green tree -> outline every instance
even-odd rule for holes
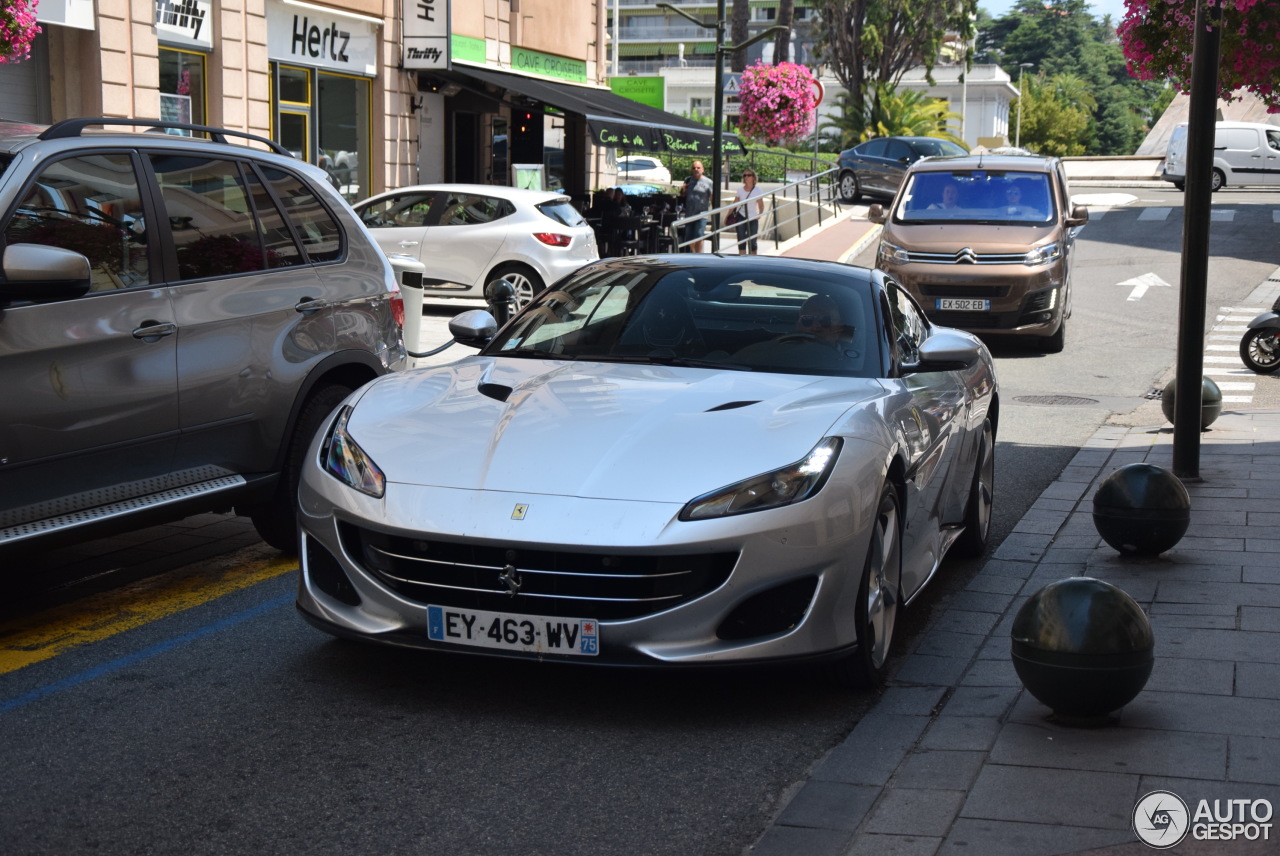
[[[946,139],[964,144],[950,129],[953,124],[958,125],[959,115],[947,109],[947,102],[943,99],[929,97],[914,89],[899,90],[891,85],[879,84],[874,98],[866,99],[860,104],[851,96],[843,91],[835,98],[839,111],[836,118],[824,124],[821,131],[838,131],[842,147],[846,148],[875,136],[928,136]]]
[[[1093,98],[1079,89],[1080,80],[1067,74],[1051,77],[1036,75],[1024,80],[1024,93],[1011,109],[1020,116],[1020,142],[1023,147],[1041,154],[1059,156],[1085,154],[1085,142],[1091,119],[1089,103]],[[1088,101],[1080,100],[1086,96]]]
[[[831,69],[849,94],[855,115],[866,115],[865,101],[875,101],[882,90],[876,84],[896,85],[908,69],[923,64],[926,69],[926,78],[932,82],[931,73],[944,40],[950,34],[957,34],[967,45],[972,37],[978,0],[817,0],[813,5],[820,17],[815,27],[818,54]]]

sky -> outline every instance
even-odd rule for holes
[[[1124,0],[1094,0],[1090,1],[1091,11],[1095,18],[1101,19],[1105,15],[1111,15],[1113,23],[1118,25],[1122,19],[1125,11],[1125,5]],[[997,18],[1008,12],[1015,4],[1015,0],[979,0],[978,5]]]

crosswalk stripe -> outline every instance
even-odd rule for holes
[[[1167,219],[1173,209],[1162,207],[1150,207],[1142,210],[1137,219],[1141,221],[1162,221]]]
[[[1211,221],[1230,222],[1234,220],[1236,214],[1236,210],[1226,209],[1213,209],[1211,212]]]

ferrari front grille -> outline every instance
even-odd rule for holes
[[[364,571],[401,596],[419,603],[483,610],[566,617],[588,617],[602,620],[635,618],[667,610],[708,593],[726,581],[738,558],[737,553],[663,554],[591,550],[548,550],[392,535],[348,524],[340,525],[344,550]]]

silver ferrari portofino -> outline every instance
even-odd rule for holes
[[[354,393],[334,412],[313,443],[300,488],[302,565],[298,606],[304,618],[331,634],[423,649],[614,664],[693,665],[827,658],[848,682],[870,684],[882,678],[899,612],[932,578],[949,549],[979,556],[985,548],[991,512],[998,391],[990,353],[975,336],[931,324],[909,294],[880,272],[836,263],[775,258],[685,255],[619,258],[590,264],[541,295],[502,329],[481,309],[454,318],[450,333],[481,351],[450,364],[379,378]]]

